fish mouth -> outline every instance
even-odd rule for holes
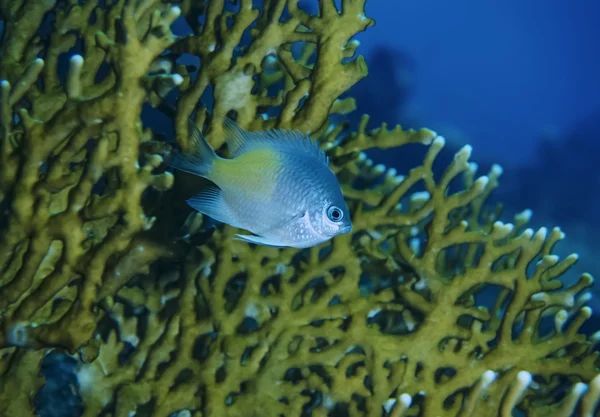
[[[353,227],[352,225],[347,225],[345,226],[341,226],[339,230],[340,234],[344,234],[348,233],[352,231]]]

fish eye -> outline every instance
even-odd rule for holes
[[[343,211],[339,208],[335,206],[330,206],[327,212],[327,216],[330,220],[334,222],[338,222],[342,220],[343,216]]]

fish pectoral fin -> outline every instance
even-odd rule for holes
[[[287,245],[282,242],[267,238],[261,236],[236,234],[236,237],[232,239],[260,245],[275,247],[286,247]]]
[[[233,213],[223,198],[221,189],[213,185],[209,186],[197,195],[188,199],[187,202],[191,207],[199,212],[212,218],[217,221],[228,224],[234,227],[240,227],[237,222]]]
[[[263,234],[261,235],[267,234],[280,229],[306,215],[306,212],[302,211],[301,211],[289,217],[282,221],[270,226],[268,229],[259,231],[258,233]]]

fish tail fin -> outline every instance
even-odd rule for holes
[[[208,177],[218,157],[213,149],[208,143],[198,127],[195,123],[190,120],[188,122],[188,132],[190,140],[190,150],[187,154],[176,150],[171,155],[168,164],[173,168],[200,176],[204,177]]]

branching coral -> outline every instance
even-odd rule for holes
[[[141,83],[155,58],[175,40],[168,27],[180,13],[178,8],[161,6],[158,2],[131,3],[119,2],[106,12],[89,2],[82,6],[75,3],[55,7],[53,30],[44,38],[37,29],[55,2],[44,2],[32,8],[23,2],[4,1],[0,8],[6,25],[0,67],[2,99],[2,147],[0,156],[1,204],[8,211],[0,244],[0,308],[1,312],[0,343],[38,347],[53,345],[75,350],[90,338],[96,326],[95,305],[99,288],[118,271],[110,267],[133,247],[145,248],[138,240],[141,232],[152,225],[153,219],[146,216],[141,205],[141,194],[150,186],[166,190],[172,183],[172,174],[153,175],[152,170],[162,162],[158,155],[148,156],[143,167],[138,165],[141,142],[150,140],[149,134],[141,132],[140,113],[147,91]],[[66,81],[57,75],[57,61],[74,47],[82,49],[83,55],[72,56]],[[147,250],[147,262],[155,256],[154,250]]]
[[[213,116],[210,120],[211,135],[215,145],[222,143],[222,126],[225,115],[232,110],[237,113],[239,122],[246,125],[252,123],[252,128],[257,130],[271,127],[294,128],[309,132],[315,131],[324,125],[328,114],[344,112],[349,108],[337,98],[368,73],[363,56],[353,57],[358,44],[352,37],[374,23],[364,12],[364,1],[343,1],[341,13],[331,1],[321,1],[319,17],[310,15],[298,7],[298,1],[264,1],[261,13],[252,6],[252,0],[241,0],[235,13],[224,8],[224,0],[213,1],[201,6],[194,6],[194,1],[183,1],[182,9],[196,35],[187,37],[172,47],[173,52],[183,52],[199,56],[201,64],[194,83],[186,89],[179,100],[179,111],[177,115],[177,126],[182,144],[186,142],[187,119],[210,86],[214,92]],[[264,120],[254,116],[273,108],[277,109],[280,117]],[[253,39],[249,46],[240,46],[241,39],[248,30]],[[305,44],[301,58],[294,57],[294,44]],[[269,94],[269,89],[278,82],[284,83],[276,95]],[[207,108],[201,107],[197,116],[198,122],[204,122]],[[206,16],[204,25],[193,19],[199,14]]]
[[[265,415],[400,416],[509,416],[517,408],[532,416],[591,416],[600,395],[599,361],[594,346],[598,337],[587,338],[578,331],[592,311],[585,305],[593,279],[587,274],[565,289],[559,279],[576,260],[575,254],[561,260],[551,251],[564,236],[559,229],[526,229],[531,212],[525,211],[508,223],[500,222],[500,209],[485,209],[485,201],[498,184],[500,167],[476,179],[477,166],[469,161],[471,148],[464,147],[440,176],[436,163],[445,140],[430,130],[376,129],[368,132],[366,115],[356,133],[345,134],[344,125],[329,122],[328,115],[351,111],[353,102],[338,97],[367,73],[363,58],[354,56],[358,43],[350,38],[373,23],[364,14],[364,0],[343,0],[341,11],[330,0],[321,1],[318,15],[307,14],[294,0],[264,1],[260,11],[246,0],[235,3],[182,1],[177,7],[153,0],[123,2],[48,2],[28,9],[20,2],[0,3],[6,25],[2,53],[2,114],[0,203],[6,212],[0,244],[0,344],[0,415],[31,415],[39,404],[34,399],[42,383],[39,364],[52,349],[64,349],[78,360],[77,379],[85,416],[261,416]],[[192,116],[217,148],[223,142],[222,120],[229,113],[245,128],[293,127],[312,133],[326,149],[348,199],[354,223],[354,232],[309,250],[281,249],[249,245],[232,239],[237,230],[225,225],[207,231],[203,216],[191,213],[184,225],[184,238],[156,236],[180,227],[170,215],[181,196],[158,193],[144,200],[148,188],[169,189],[173,180],[170,172],[161,173],[163,144],[152,141],[152,133],[141,129],[140,115],[144,102],[162,110],[169,107],[168,92],[176,85],[181,92],[173,114],[179,145],[186,147],[187,119]],[[425,160],[400,176],[396,170],[373,164],[363,152],[371,148],[395,148],[405,146],[426,146]],[[179,39],[168,27],[181,13],[195,33]],[[197,72],[173,60],[186,52],[201,58]],[[70,56],[68,76],[62,80],[55,71],[66,54]]]

